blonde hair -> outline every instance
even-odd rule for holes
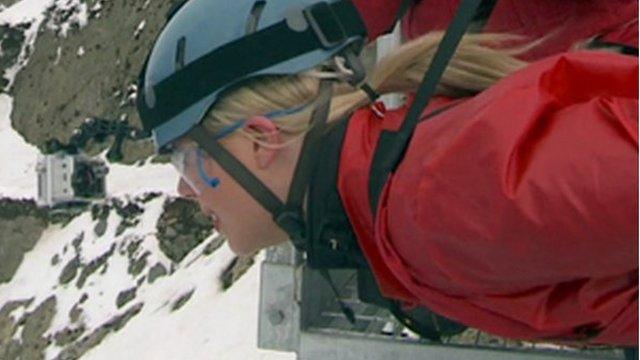
[[[317,95],[320,81],[319,71],[316,70],[291,76],[270,76],[251,81],[228,92],[210,109],[203,124],[213,132],[241,120],[260,114],[266,114],[277,110],[293,108],[313,101]],[[525,66],[526,62],[515,58],[523,49],[507,49],[503,46],[506,42],[514,40],[515,36],[494,34],[468,34],[463,37],[457,50],[439,83],[436,94],[457,97],[469,96],[486,89],[502,78]],[[378,63],[366,81],[380,94],[416,91],[430,63],[443,36],[443,32],[433,32],[406,43]],[[328,121],[337,120],[350,112],[368,104],[370,100],[362,90],[341,85],[337,85],[332,99],[330,113]],[[309,105],[305,110],[295,114],[271,119],[282,132],[293,135],[301,135],[305,133],[313,106]],[[259,135],[249,129],[241,129],[243,134],[260,142]]]

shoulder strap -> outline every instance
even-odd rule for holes
[[[381,192],[390,174],[394,172],[403,156],[412,134],[426,105],[435,91],[436,87],[440,80],[462,37],[473,20],[480,6],[485,0],[463,0],[452,22],[449,26],[425,75],[413,102],[399,131],[395,132],[389,131],[383,131],[380,136],[373,159],[370,175],[369,192],[370,204],[372,212],[375,216]]]
[[[402,18],[406,15],[413,4],[414,0],[403,0],[403,1],[396,15],[396,20],[394,24],[402,20]]]

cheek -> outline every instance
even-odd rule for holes
[[[278,234],[277,227],[271,219],[271,215],[257,203],[253,199],[239,184],[214,161],[210,161],[207,165],[208,174],[220,178],[220,184],[218,188],[209,190],[201,196],[203,202],[220,217],[221,232],[227,236],[229,246],[234,253],[241,255],[250,254],[272,243]],[[247,159],[242,159],[244,164],[248,166]]]
[[[220,196],[215,199],[216,203],[212,207],[220,217],[221,232],[226,235],[231,250],[240,255],[250,254],[264,246],[263,242],[271,236],[269,229],[271,216],[261,207],[241,188],[235,183],[225,183],[223,182],[220,187]]]

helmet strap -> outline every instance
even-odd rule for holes
[[[318,152],[329,114],[332,95],[333,83],[329,80],[321,80],[319,90],[319,94],[310,121],[310,129],[305,137],[289,191],[286,205],[282,211],[274,214],[274,219],[279,226],[289,234],[295,246],[300,249],[304,249],[306,227],[304,218],[303,205],[304,199],[307,192],[312,171],[315,165]]]
[[[310,122],[310,129],[305,137],[289,191],[286,204],[282,202],[272,191],[215,139],[212,134],[201,124],[194,126],[188,133],[189,137],[195,141],[263,207],[272,215],[274,220],[290,237],[296,247],[304,250],[306,224],[303,209],[303,204],[320,143],[325,129],[331,102],[333,83],[328,80],[321,80],[319,93]]]

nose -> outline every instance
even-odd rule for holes
[[[179,195],[184,198],[194,199],[198,196],[197,195],[188,183],[182,178],[181,178],[178,183],[177,190]]]

